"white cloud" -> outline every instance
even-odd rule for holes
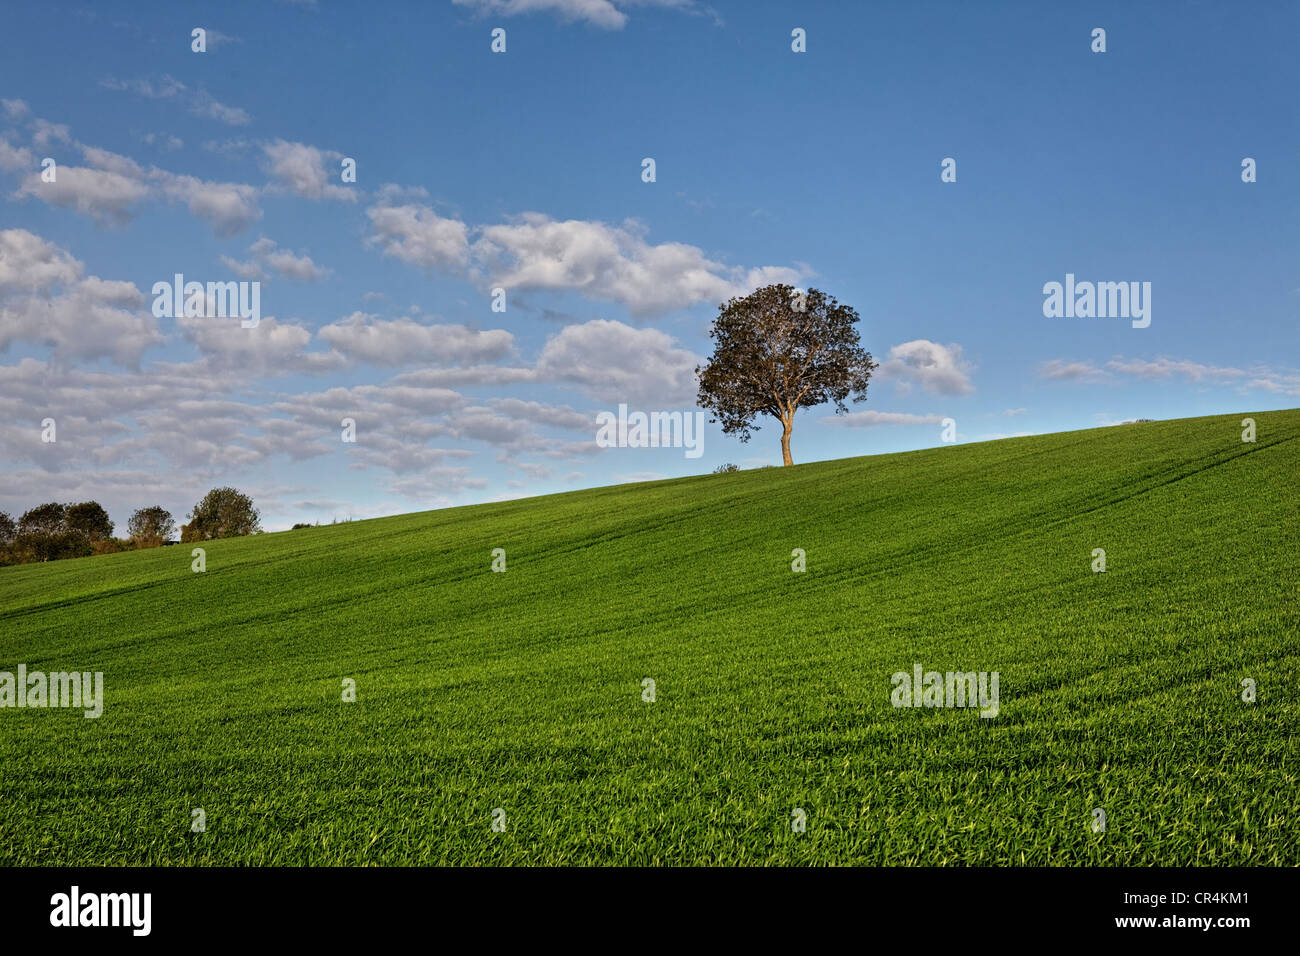
[[[219,260],[241,279],[249,280],[266,281],[272,272],[284,277],[306,282],[322,280],[331,274],[331,270],[316,265],[310,257],[304,254],[300,255],[278,248],[276,243],[268,238],[261,238],[250,247],[251,260],[240,261],[224,255]]]
[[[472,385],[490,385],[499,387],[511,384],[536,383],[539,379],[535,369],[531,368],[496,365],[476,365],[471,367],[426,369],[401,373],[393,381],[419,386],[458,387]]]
[[[44,182],[39,172],[33,172],[24,179],[15,195],[36,197],[52,205],[71,208],[101,224],[124,224],[134,217],[138,205],[153,197],[185,204],[190,212],[207,223],[218,237],[228,237],[242,231],[261,217],[257,189],[246,184],[205,181],[192,176],[175,174],[155,167],[143,168],[129,157],[84,144],[79,147],[90,167],[58,166],[55,182]]]
[[[226,255],[221,255],[218,260],[241,280],[254,281],[267,281],[269,277],[262,263],[255,260],[241,261]]]
[[[145,176],[144,170],[133,160],[128,157],[101,148],[84,145],[80,146],[83,155],[89,164],[96,169],[108,171],[132,180],[142,180]]]
[[[270,173],[286,188],[298,196],[315,200],[330,198],[356,202],[357,192],[340,184],[338,179],[342,154],[299,143],[278,140],[263,146]],[[327,170],[327,162],[333,167]]]
[[[20,99],[0,99],[0,105],[3,109],[6,119],[13,121],[21,120],[29,114],[30,110],[27,103]]]
[[[942,424],[944,416],[936,414],[915,414],[864,410],[844,414],[828,416],[822,419],[823,423],[841,425],[847,427],[873,427],[881,425],[905,425]]]
[[[123,366],[135,366],[146,349],[163,341],[152,314],[144,308],[145,297],[131,282],[107,280],[94,276],[82,278],[83,265],[61,249],[25,230],[0,231],[0,308],[4,317],[0,327],[0,351],[19,340],[51,347],[54,360],[111,358]]]
[[[644,315],[684,308],[701,302],[718,303],[772,282],[798,283],[802,273],[792,268],[769,266],[751,269],[727,267],[706,257],[700,248],[675,241],[652,246],[644,240],[644,230],[634,220],[617,227],[598,222],[574,220],[556,221],[537,213],[525,213],[512,223],[483,227],[473,249],[479,268],[487,274],[491,285],[527,289],[574,290],[591,299],[621,303],[633,314]]]
[[[1255,376],[1242,384],[1242,390],[1253,389],[1292,396],[1300,395],[1300,373],[1294,370],[1286,371],[1276,371],[1266,370],[1255,374]]]
[[[1067,381],[1090,382],[1104,380],[1105,373],[1089,362],[1070,362],[1054,359],[1044,363],[1040,368],[1040,376],[1045,379],[1055,381]]]
[[[266,263],[281,276],[307,282],[323,279],[330,274],[330,270],[317,266],[308,255],[296,255],[287,250],[277,249],[266,255]]]
[[[1106,366],[1108,370],[1121,375],[1127,375],[1149,381],[1156,381],[1180,378],[1193,382],[1242,378],[1248,373],[1240,369],[1210,366],[1186,360],[1176,360],[1160,357],[1153,361],[1138,359],[1127,360],[1120,358],[1109,361]]]
[[[237,369],[245,376],[272,376],[299,373],[314,374],[338,369],[344,365],[344,359],[335,352],[311,353],[305,352],[312,339],[312,332],[302,325],[279,321],[273,317],[263,317],[254,328],[243,328],[239,318],[225,318],[209,316],[179,316],[174,321],[187,339],[195,344],[213,369]]]
[[[251,116],[246,110],[222,103],[206,92],[201,92],[196,95],[190,111],[200,117],[210,118],[231,126],[241,126],[248,125],[251,121]]]
[[[1300,395],[1300,370],[1257,365],[1246,368],[1209,365],[1188,360],[1179,360],[1161,357],[1151,360],[1117,358],[1106,362],[1106,373],[1117,376],[1126,376],[1149,382],[1180,380],[1195,384],[1220,385],[1235,385],[1238,392],[1258,390],[1287,395]]]
[[[459,271],[467,267],[469,254],[468,229],[462,221],[442,218],[431,207],[420,205],[391,206],[380,204],[367,209],[373,233],[366,242],[380,247],[384,254],[419,267]]]
[[[468,468],[443,466],[419,469],[420,473],[389,482],[389,490],[409,500],[421,503],[421,507],[430,508],[445,507],[453,503],[453,496],[469,489],[484,489],[489,484],[485,479],[472,477]]]
[[[32,441],[32,430],[0,427],[0,454],[12,461],[31,460],[42,469],[74,469],[97,489],[96,496],[112,508],[118,486],[126,488],[120,499],[130,505],[151,484],[119,482],[122,465],[137,470],[146,462],[153,474],[184,473],[170,491],[192,501],[212,481],[246,481],[252,470],[279,456],[296,461],[341,454],[339,467],[379,471],[393,476],[386,489],[420,506],[451,503],[464,491],[489,486],[468,463],[476,443],[497,449],[497,460],[537,481],[552,480],[552,462],[580,460],[596,454],[592,412],[510,396],[470,401],[438,379],[468,371],[484,381],[562,382],[618,400],[641,401],[662,408],[680,372],[689,385],[694,357],[663,333],[600,320],[559,332],[547,345],[535,368],[506,368],[481,364],[462,369],[421,369],[385,383],[277,396],[258,391],[258,378],[342,368],[348,360],[343,351],[391,359],[400,349],[434,361],[489,361],[513,351],[513,340],[503,329],[481,332],[458,325],[427,326],[412,318],[384,322],[362,314],[340,321],[318,337],[332,349],[311,353],[314,337],[304,325],[265,316],[255,329],[243,329],[236,320],[181,316],[173,325],[201,356],[188,364],[154,362],[147,371],[118,374],[85,371],[30,359],[0,369],[0,421],[19,418],[36,402],[59,418],[61,443],[54,453]],[[29,286],[70,289],[101,306],[107,302],[138,310],[138,320],[151,323],[142,295],[130,284],[81,279],[80,264],[37,236],[0,237],[9,252],[0,275],[20,280],[12,295],[30,297]],[[360,439],[355,446],[341,446],[337,439],[340,419],[355,418]],[[93,315],[93,325],[118,340],[123,332]],[[577,432],[580,440],[563,440],[543,434],[542,429]],[[6,496],[24,494],[27,482],[10,483]],[[439,439],[470,443],[470,448],[435,446]]]
[[[185,204],[192,214],[206,222],[218,238],[225,238],[238,234],[262,217],[262,212],[257,201],[257,189],[245,184],[204,181],[192,176],[171,174],[155,169],[151,176],[160,181],[162,195],[169,200]]]
[[[243,43],[242,37],[227,34],[215,29],[208,28],[206,31],[206,44],[209,50],[213,50],[218,48],[223,45],[231,43]]]
[[[700,360],[695,354],[679,346],[671,336],[654,328],[637,329],[617,321],[599,319],[579,325],[567,326],[545,343],[534,370],[539,380],[574,383],[595,399],[613,404],[620,402],[666,408],[694,404],[697,393],[694,369]]]
[[[14,147],[4,138],[0,136],[0,169],[9,172],[15,172],[24,169],[33,170],[36,165],[36,157],[30,150],[24,147]]]
[[[47,149],[53,142],[71,143],[70,128],[64,124],[57,124],[39,118],[34,120],[33,144],[40,149]]]
[[[526,420],[505,415],[500,415],[485,407],[468,407],[451,417],[457,438],[470,439],[501,446],[520,446],[533,436],[532,424]]]
[[[348,358],[381,366],[398,366],[417,363],[448,364],[495,361],[507,355],[513,348],[513,335],[502,329],[480,331],[461,325],[439,324],[423,324],[412,319],[380,320],[370,314],[355,312],[350,316],[319,329],[318,336]]]
[[[452,0],[459,6],[469,7],[482,14],[505,16],[535,13],[554,13],[566,21],[582,21],[603,29],[618,30],[624,27],[629,17],[624,9],[638,6],[668,8],[682,10],[695,10],[694,0]]]
[[[398,375],[393,382],[418,388],[481,385],[501,387],[511,384],[550,384],[573,385],[595,400],[611,405],[621,402],[659,409],[694,405],[697,392],[694,368],[702,359],[676,342],[670,335],[653,328],[636,328],[617,321],[600,319],[567,326],[546,341],[533,367],[477,364],[463,367],[419,369]],[[464,353],[463,358],[471,361],[475,358]]]
[[[475,228],[478,238],[471,246],[469,225],[459,220],[441,216],[425,203],[397,204],[395,187],[384,187],[380,202],[367,210],[373,232],[366,240],[385,254],[417,266],[447,271],[511,290],[575,291],[594,300],[620,303],[634,315],[650,315],[706,302],[716,304],[774,282],[797,284],[807,270],[780,266],[730,267],[709,259],[700,248],[675,241],[652,246],[644,240],[644,228],[631,219],[620,226],[581,220],[557,221],[538,213],[525,213],[508,223]]]
[[[927,393],[937,395],[964,395],[975,391],[968,376],[972,366],[963,359],[962,347],[956,344],[944,345],[924,339],[918,339],[894,346],[874,374],[877,380],[895,382],[905,395],[913,384],[920,385]]]
[[[556,406],[534,401],[526,401],[514,398],[498,398],[491,401],[492,407],[502,414],[558,428],[573,430],[581,430],[594,427],[595,416],[578,412],[568,406]]]
[[[58,166],[55,182],[43,182],[39,172],[33,172],[24,179],[15,195],[36,197],[54,206],[70,208],[93,219],[100,224],[124,224],[135,215],[135,207],[149,196],[149,187],[142,182],[119,173],[105,170],[71,166]]]
[[[157,82],[146,79],[122,80],[112,77],[101,80],[100,85],[108,90],[133,92],[150,99],[167,99],[179,96],[187,90],[187,86],[169,75],[165,75]]]
[[[65,251],[36,235],[23,229],[0,230],[0,296],[7,291],[37,292],[74,282],[81,277],[82,264]]]
[[[1085,361],[1051,360],[1040,365],[1039,376],[1050,381],[1095,384],[1130,378],[1145,382],[1164,382],[1180,380],[1195,385],[1233,385],[1238,393],[1257,390],[1286,395],[1300,395],[1300,370],[1259,365],[1243,368],[1209,365],[1194,361],[1158,357],[1153,360],[1125,358],[1121,356],[1110,360],[1101,366]]]
[[[148,145],[155,145],[163,149],[170,151],[174,151],[184,147],[184,141],[175,135],[170,134],[149,132],[145,134],[140,138]]]
[[[146,79],[123,80],[112,77],[102,79],[100,85],[109,90],[131,92],[150,99],[161,100],[180,98],[188,101],[191,113],[202,117],[214,119],[227,125],[242,126],[251,122],[251,117],[246,110],[221,103],[206,90],[190,91],[186,84],[167,74],[157,81]],[[238,38],[209,30],[208,41],[214,48],[224,42],[238,41]]]

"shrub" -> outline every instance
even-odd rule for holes
[[[231,487],[221,487],[210,490],[193,509],[189,523],[181,527],[181,542],[201,541],[241,536],[260,532],[259,514],[250,497]]]
[[[138,548],[157,547],[168,541],[175,532],[175,522],[170,512],[160,506],[137,509],[132,515],[128,523],[129,536]]]
[[[88,501],[67,506],[64,516],[64,525],[66,530],[84,535],[91,541],[100,541],[111,538],[114,525],[106,511],[98,502]]]

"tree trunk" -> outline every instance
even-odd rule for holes
[[[782,419],[783,431],[781,442],[783,459],[783,465],[788,466],[793,465],[790,449],[790,438],[792,431],[792,420],[788,420]]]

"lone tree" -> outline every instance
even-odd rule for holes
[[[241,536],[260,532],[259,514],[250,497],[231,487],[221,487],[210,490],[191,512],[189,523],[181,527],[181,542],[199,541]]]
[[[760,413],[773,416],[784,426],[781,442],[784,465],[792,465],[790,442],[795,411],[832,401],[838,415],[846,412],[845,398],[863,402],[871,373],[878,365],[859,345],[858,312],[816,289],[805,292],[777,283],[725,302],[709,334],[716,346],[705,368],[695,368],[699,379],[698,405],[713,412],[725,433],[738,435],[743,443],[760,427],[753,422]]]
[[[164,542],[170,539],[175,530],[175,522],[170,512],[160,506],[137,509],[128,521],[128,533],[140,548],[161,546]]]

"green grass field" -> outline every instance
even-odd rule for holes
[[[70,709],[0,709],[0,864],[825,864],[1300,865],[1300,410],[1256,413],[1258,442],[1241,441],[1243,414],[1125,426],[624,486],[207,543],[206,572],[192,573],[189,545],[0,570],[0,669],[103,671],[106,705],[97,721]],[[999,672],[1001,713],[890,706],[891,673],[924,669]],[[506,549],[507,572],[490,571],[492,548]],[[193,808],[206,811],[207,832],[190,832]],[[807,572],[792,572],[792,549],[806,550]],[[1106,550],[1106,573],[1093,573],[1093,548]],[[343,679],[356,680],[357,702],[342,701]],[[1256,681],[1257,701],[1242,701],[1242,679]],[[1094,807],[1106,812],[1105,833],[1091,831]],[[795,807],[806,813],[806,833],[791,828]],[[655,701],[643,701],[643,678],[655,680]],[[505,832],[493,832],[493,809],[505,811]]]

